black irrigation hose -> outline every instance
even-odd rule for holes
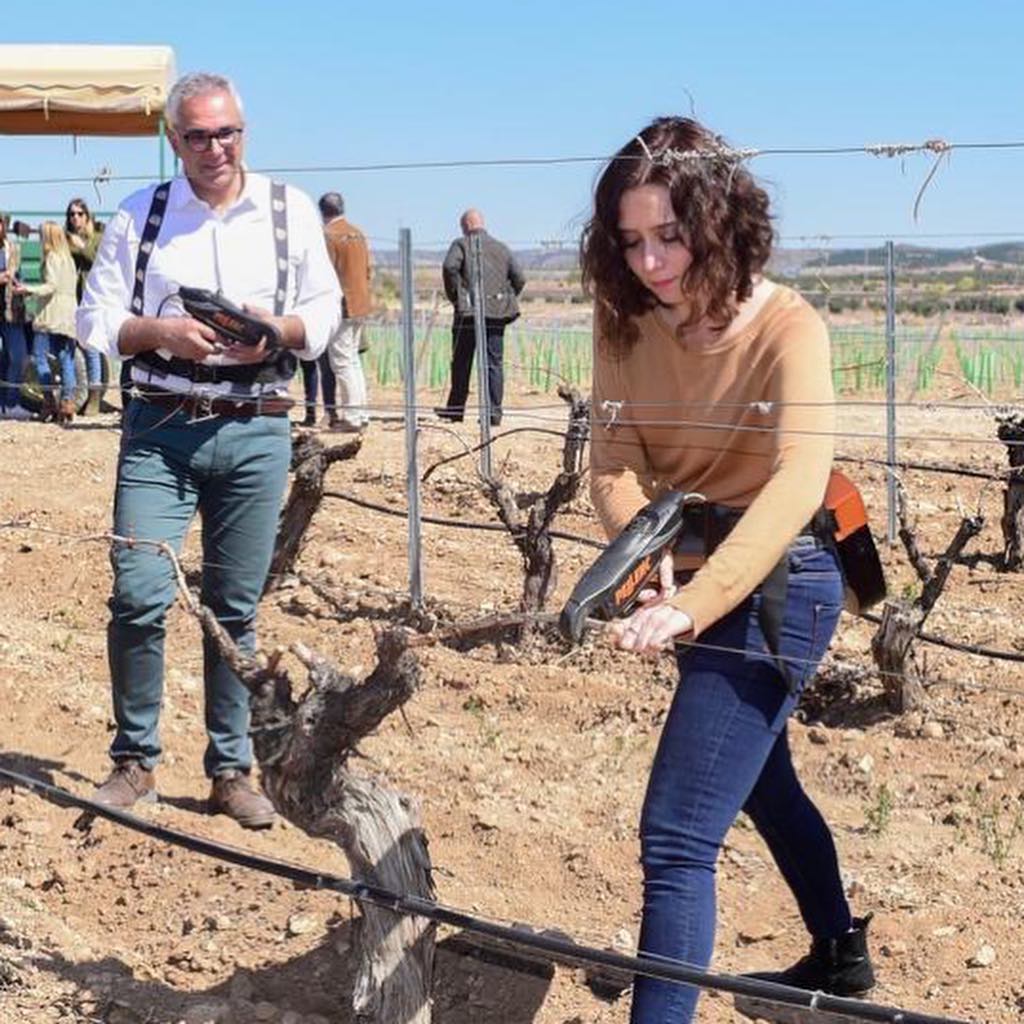
[[[944,648],[994,659],[1012,662],[1024,662],[1024,653],[1003,651],[950,640],[930,633],[917,632],[915,638]],[[881,616],[868,612],[860,612],[859,617],[874,624],[880,624],[882,620]]]
[[[0,776],[60,806],[77,808],[151,837],[232,864],[280,877],[310,888],[338,892],[353,899],[409,916],[417,916],[501,941],[546,953],[552,960],[569,960],[672,982],[762,999],[776,1004],[808,1008],[813,1011],[830,1012],[865,1021],[879,1021],[888,1024],[965,1024],[969,1022],[814,992],[739,976],[716,974],[682,963],[645,956],[633,956],[582,945],[567,937],[548,933],[537,933],[488,921],[422,898],[393,892],[367,883],[323,873],[257,855],[159,825],[81,797],[37,779],[0,767]]]
[[[893,468],[904,470],[914,470],[1002,482],[1007,482],[1016,477],[1019,471],[1010,469],[1002,471],[987,471],[946,464],[915,462],[910,461],[899,461],[892,464]],[[870,457],[862,457],[836,454],[833,460],[840,462],[877,465],[884,468],[890,465],[887,460]]]

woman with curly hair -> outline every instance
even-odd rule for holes
[[[831,470],[834,414],[827,331],[819,316],[799,295],[762,275],[773,244],[768,198],[726,143],[693,120],[666,116],[649,124],[614,156],[597,182],[593,212],[581,241],[582,280],[595,305],[591,494],[606,531],[613,538],[645,504],[668,489],[700,494],[687,509],[683,540],[661,566],[659,591],[648,590],[638,610],[612,626],[613,640],[624,650],[650,656],[674,646],[680,677],[651,771],[640,824],[644,893],[641,952],[701,966],[709,964],[714,942],[716,861],[727,831],[742,809],[761,833],[793,895],[812,940],[810,953],[790,969],[759,977],[848,996],[869,990],[875,981],[866,946],[867,918],[853,918],[845,896],[830,828],[796,779],[785,722],[830,642],[843,602],[843,582],[834,550],[813,526]],[[697,990],[637,975],[632,1008],[632,1024],[678,1024],[692,1019]]]

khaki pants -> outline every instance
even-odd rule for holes
[[[337,380],[338,392],[337,412],[340,420],[347,425],[359,428],[365,426],[369,419],[367,387],[359,355],[359,348],[364,328],[364,321],[361,317],[341,320],[339,328],[328,344],[329,360]]]

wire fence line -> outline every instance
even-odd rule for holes
[[[666,429],[686,428],[714,434],[781,437],[792,436],[827,438],[850,441],[882,441],[888,437],[884,431],[846,429],[816,430],[773,424],[744,424],[666,415],[630,415],[632,403],[621,403],[613,416],[594,421],[598,430],[610,426]],[[973,434],[939,433],[901,433],[899,439],[902,446],[915,445],[958,444],[1005,449],[1024,448],[1024,439],[1004,439]],[[372,419],[402,424],[408,412],[412,422],[421,428],[436,420],[439,425],[447,423],[432,404],[400,405],[396,403],[369,403],[364,407]],[[513,422],[538,424],[543,432],[565,436],[564,407],[503,406],[503,415]],[[1022,471],[1013,469],[1002,473],[964,467],[950,469],[939,466],[916,465],[912,460],[900,459],[890,463],[865,456],[855,460],[899,468],[922,468],[926,471],[949,472],[953,475],[982,476],[987,479],[1015,479]],[[654,450],[677,447],[673,441],[658,442],[621,439],[618,444],[640,450]],[[699,446],[714,452],[743,452],[741,448],[729,443],[712,445],[705,441]],[[471,426],[482,407],[468,401],[465,406],[466,420]],[[993,410],[1024,413],[1024,403],[1020,406],[1000,405]],[[295,399],[294,404],[298,410],[307,405],[318,409],[323,403]],[[817,403],[788,403],[789,407],[813,406]],[[37,389],[57,391],[61,385],[56,384]],[[119,385],[105,385],[105,390],[118,391]],[[109,422],[110,430],[120,429],[116,422]],[[910,408],[930,409],[928,403]]]
[[[767,156],[800,157],[866,155],[874,157],[900,158],[916,153],[944,156],[956,151],[1004,151],[1024,148],[1024,140],[986,140],[978,142],[950,142],[939,138],[920,141],[801,147],[775,146],[735,149],[722,146],[714,149],[680,152],[669,150],[653,155],[662,162],[727,162],[736,163]],[[642,155],[590,154],[589,155],[515,156],[342,164],[288,165],[253,167],[257,173],[285,175],[315,173],[343,173],[495,167],[544,166],[566,164],[602,164],[616,160],[634,162],[650,158]],[[95,174],[61,177],[0,179],[0,187],[81,183],[104,184],[112,182],[152,181],[152,175],[119,175],[105,169]]]
[[[998,661],[1024,663],[1024,653],[968,643],[921,631],[915,636],[923,642],[960,653]],[[116,537],[106,533],[83,534],[15,519],[0,523],[0,531],[28,531],[75,543],[128,543],[129,539]],[[419,512],[419,522],[455,529],[501,533],[513,538],[516,532],[500,522],[482,522],[453,517],[424,514]],[[343,490],[324,489],[323,498],[341,500],[373,512],[409,521],[411,510],[389,506]],[[974,680],[947,678],[940,680],[943,686],[975,691],[996,692],[1024,698],[1024,688],[1002,687],[978,683]],[[552,538],[599,550],[607,546],[604,541],[579,534],[558,530],[549,530]],[[684,646],[724,653],[749,654],[745,649],[724,647],[699,640],[681,641]],[[166,544],[144,538],[130,538],[132,544],[150,546],[174,562]],[[787,656],[786,661],[794,666],[809,667],[819,664],[813,660]],[[909,677],[899,673],[883,672],[884,677],[891,683],[907,681]],[[872,613],[862,613],[854,617],[876,625],[882,620]],[[193,563],[195,568],[211,567],[215,564],[200,558]],[[555,620],[549,613],[540,613],[533,617],[539,622]]]

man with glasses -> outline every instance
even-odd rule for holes
[[[108,639],[116,732],[110,751],[115,767],[96,795],[99,801],[120,809],[156,799],[154,770],[162,755],[158,722],[163,690],[165,615],[177,592],[172,567],[151,542],[165,542],[178,552],[197,509],[202,519],[202,600],[242,649],[253,650],[256,609],[269,568],[290,459],[289,384],[298,358],[315,360],[325,348],[340,309],[340,294],[316,211],[307,195],[245,170],[243,105],[229,79],[199,72],[181,77],[169,94],[166,113],[170,141],[182,164],[183,176],[127,197],[107,227],[78,312],[78,340],[115,358],[131,357],[134,394],[124,421],[114,506],[115,542],[112,551],[114,579]],[[250,829],[271,826],[272,804],[250,785],[249,693],[211,643],[204,641],[205,771],[212,783],[208,807]],[[254,345],[238,343],[186,314],[177,290],[185,285],[216,292],[276,327]]]

